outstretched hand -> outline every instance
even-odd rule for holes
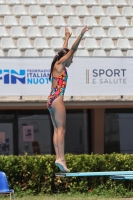
[[[65,36],[69,38],[71,37],[72,33],[71,34],[66,26],[65,29]]]
[[[81,33],[83,36],[85,32],[89,30],[88,26],[86,26],[82,29]]]

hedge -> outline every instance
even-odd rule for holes
[[[89,193],[98,188],[103,188],[107,190],[119,187],[124,188],[128,190],[132,190],[133,181],[129,180],[125,181],[121,180],[112,180],[108,177],[71,177],[67,178],[61,177],[56,177],[55,173],[59,172],[59,170],[55,165],[55,155],[37,155],[31,156],[26,154],[23,156],[16,156],[12,155],[10,156],[0,155],[0,171],[4,171],[6,173],[10,187],[14,188],[15,192],[31,192],[34,194],[45,193],[43,194],[64,193],[77,193],[77,191],[81,193]],[[93,171],[97,172],[104,171],[133,171],[133,154],[118,154],[114,153],[112,154],[107,154],[99,155],[95,154],[87,155],[86,154],[78,155],[66,154],[66,159],[68,167],[72,172],[89,172]]]

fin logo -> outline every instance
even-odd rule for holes
[[[4,70],[0,70],[0,80],[3,80],[4,84],[17,84],[18,81],[22,83],[23,84],[25,84],[25,70],[19,70],[19,74],[17,71],[13,70],[6,69]]]

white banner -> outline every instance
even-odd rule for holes
[[[68,73],[68,81],[65,96],[84,96],[105,95],[103,96],[112,95],[133,95],[133,77],[132,79],[133,71],[133,58],[124,58],[126,57],[115,58],[103,57],[105,58],[87,57],[74,57],[71,66],[67,69]],[[18,96],[31,95],[37,95],[48,96],[50,92],[51,88],[51,83],[49,80],[49,76],[51,64],[53,58],[0,58],[0,80],[1,96],[18,95]]]

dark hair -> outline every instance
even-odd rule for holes
[[[69,52],[69,49],[65,48],[62,49],[57,53],[53,59],[52,63],[51,64],[51,68],[49,78],[49,80],[51,80],[51,76],[53,69],[54,65],[56,62],[57,61],[61,59],[59,58],[61,58]]]

